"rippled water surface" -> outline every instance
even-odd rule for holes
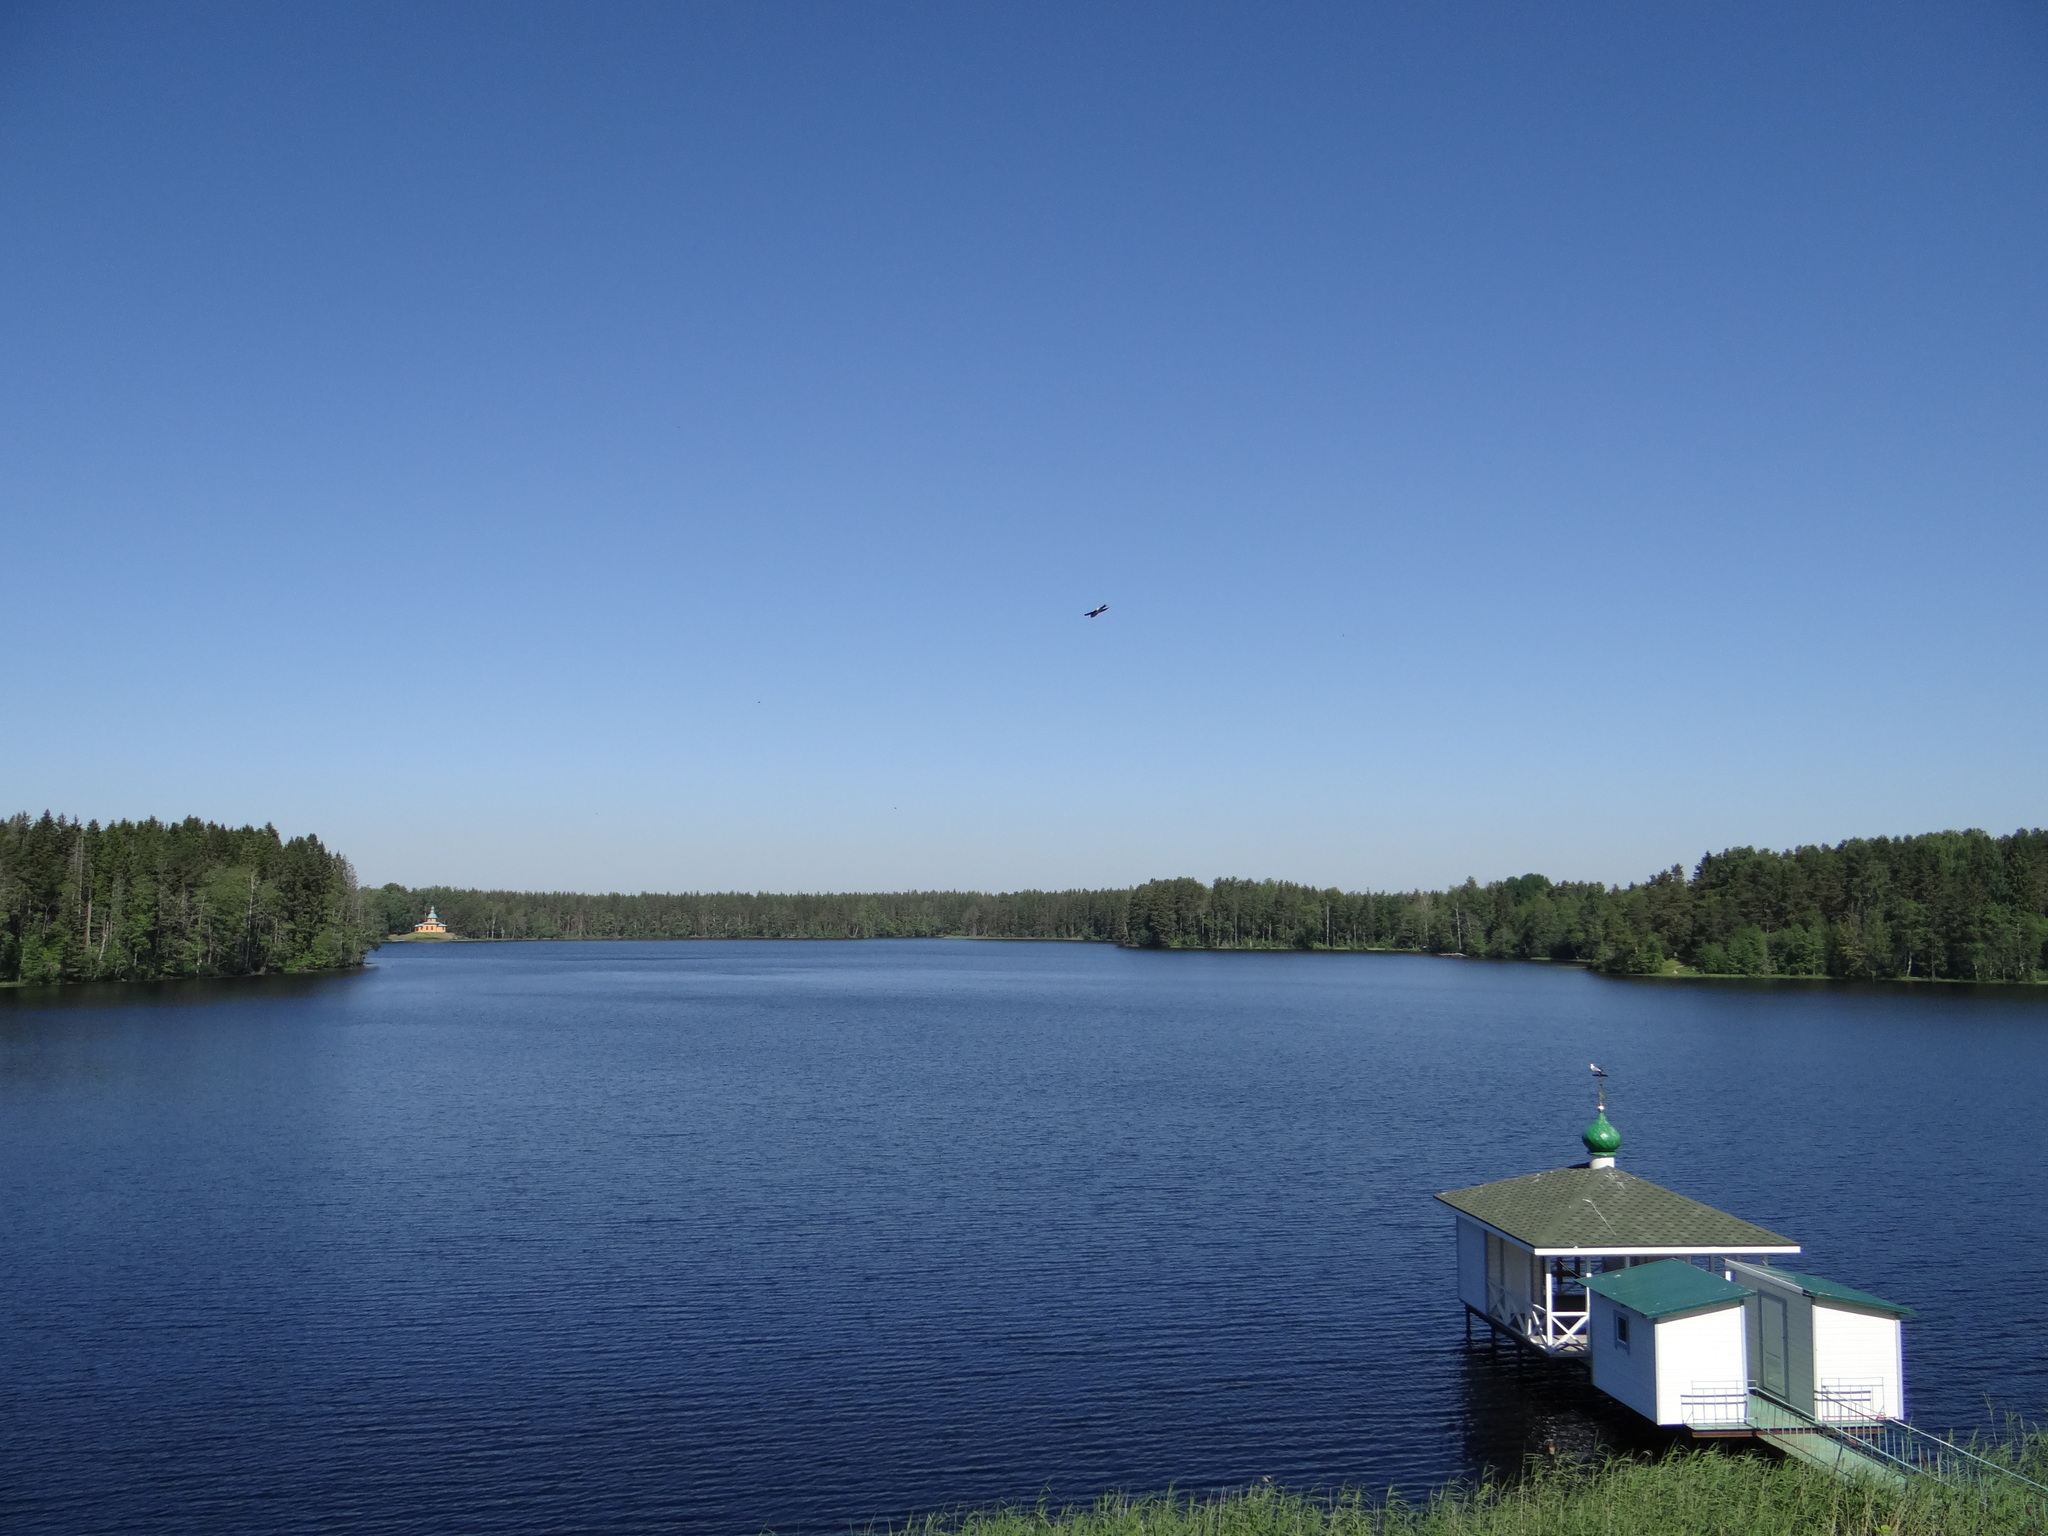
[[[1810,1268],[1919,1307],[1907,1345],[1915,1419],[1934,1426],[1978,1421],[1986,1395],[2036,1414],[2048,1406],[2039,1321],[2048,1283],[2048,999],[2037,993],[1612,982],[1574,971],[1387,956],[1148,954],[1081,945],[927,943],[398,946],[352,977],[0,998],[0,1522],[17,1532],[830,1531],[937,1506],[1252,1482],[1413,1486],[1628,1431],[1572,1381],[1466,1345],[1439,1190],[1577,1160],[1589,1058],[1610,1068],[1626,1167],[1803,1240]]]

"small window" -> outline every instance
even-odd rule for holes
[[[1614,1342],[1620,1349],[1627,1350],[1630,1346],[1630,1336],[1629,1317],[1618,1309],[1614,1314]]]

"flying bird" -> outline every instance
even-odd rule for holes
[[[1105,603],[1085,613],[1084,617],[1092,618],[1097,617],[1108,611],[1109,605]]]

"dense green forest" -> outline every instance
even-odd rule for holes
[[[455,935],[477,938],[522,939],[864,938],[973,937],[1114,941],[1121,938],[1132,892],[1125,890],[1002,893],[922,892],[871,894],[623,894],[529,893],[388,885],[362,893],[366,908],[382,911],[391,932],[405,931],[434,908]]]
[[[366,926],[350,864],[309,836],[283,841],[274,827],[232,829],[200,820],[83,823],[45,814],[38,820],[20,814],[0,823],[0,983],[151,979],[320,970],[358,963],[380,923]]]
[[[356,964],[385,934],[406,932],[434,906],[455,936],[483,939],[599,939],[964,937],[1079,940],[1158,948],[1390,950],[1584,963],[1612,972],[2030,981],[2048,978],[2048,833],[2031,829],[1996,838],[1974,831],[1848,841],[1781,852],[1738,847],[1622,888],[1528,876],[1437,891],[1347,892],[1278,881],[1168,879],[1119,890],[774,895],[742,893],[599,895],[398,887],[358,891],[348,862],[310,836],[283,841],[273,827],[233,829],[201,821],[84,823],[47,815],[0,821],[0,982],[56,982],[309,971]]]
[[[434,906],[453,933],[472,938],[561,939],[971,937],[1088,940],[1144,947],[1236,949],[1384,949],[1503,958],[1575,961],[1618,973],[1653,974],[1682,967],[1710,974],[2033,981],[2048,974],[2048,833],[2032,829],[1997,838],[1975,831],[1857,840],[1778,852],[1743,847],[1705,856],[1690,874],[1678,865],[1630,887],[1555,881],[1535,874],[1438,891],[1350,893],[1269,880],[1158,880],[1127,890],[778,895],[744,893],[605,895],[388,887],[363,893],[374,926],[402,932]]]

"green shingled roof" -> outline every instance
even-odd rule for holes
[[[1646,1248],[1735,1253],[1772,1249],[1797,1249],[1797,1243],[1785,1237],[1613,1167],[1578,1166],[1555,1169],[1439,1194],[1437,1199],[1535,1248],[1603,1250]]]
[[[1788,1272],[1781,1272],[1810,1297],[1825,1301],[1830,1300],[1904,1317],[1916,1315],[1914,1309],[1884,1300],[1869,1293],[1816,1276]]]
[[[1738,1303],[1755,1293],[1734,1283],[1680,1259],[1667,1259],[1588,1277],[1584,1285],[1589,1289],[1653,1321],[1691,1311]]]

